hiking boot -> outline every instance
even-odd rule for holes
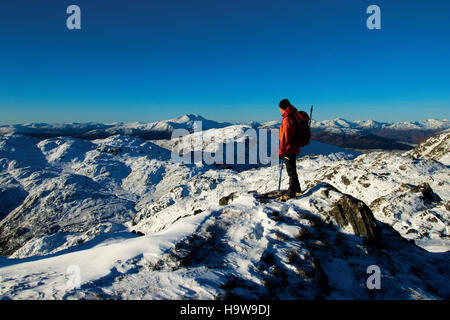
[[[296,195],[294,194],[286,193],[288,194],[283,194],[279,199],[284,202],[291,199],[295,199],[296,197]]]

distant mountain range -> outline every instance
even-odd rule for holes
[[[431,119],[413,122],[398,122],[390,123],[371,120],[361,121],[363,120],[350,121],[340,118],[331,120],[315,121],[311,123],[313,139],[322,142],[346,148],[357,149],[403,150],[409,150],[439,132],[450,128],[450,120],[444,119],[443,120]],[[280,121],[272,121],[261,124],[261,127],[270,128],[279,128]]]
[[[311,124],[312,128],[319,130],[325,130],[337,132],[354,133],[363,130],[377,130],[381,129],[400,130],[444,130],[450,127],[450,120],[446,119],[439,120],[437,119],[430,119],[413,122],[380,122],[372,120],[360,120],[350,121],[340,118],[329,120],[316,121],[313,119]],[[272,121],[264,123],[258,124],[259,126],[266,127],[279,127],[281,121]],[[254,125],[256,122],[250,122],[250,123]]]
[[[338,118],[333,120],[312,121],[312,127],[313,139],[325,143],[345,148],[358,149],[409,150],[433,135],[450,128],[450,120],[429,119],[415,122],[396,122],[392,123],[369,120],[364,121],[360,120],[352,121]],[[34,123],[0,126],[0,135],[22,134],[43,139],[58,137],[72,137],[90,140],[101,139],[120,134],[138,137],[147,140],[153,140],[170,139],[173,131],[177,129],[185,129],[193,133],[195,121],[202,121],[202,130],[224,128],[235,124],[226,122],[219,122],[206,119],[197,114],[187,114],[177,118],[149,123],[136,122],[130,123],[117,122],[113,123],[70,123],[58,124]],[[256,128],[279,128],[281,121],[273,121],[262,123],[251,121],[247,125]]]
[[[321,129],[328,128],[339,128],[343,129],[348,128],[359,130],[373,130],[382,129],[405,130],[442,130],[450,127],[450,120],[444,119],[443,120],[431,119],[413,122],[396,122],[392,123],[386,122],[379,122],[372,120],[368,120],[364,121],[358,120],[352,122],[341,118],[331,120],[315,121],[312,122],[312,127]]]
[[[202,130],[206,130],[214,128],[222,128],[231,125],[231,123],[208,120],[196,114],[187,114],[176,118],[148,123],[138,122],[126,123],[122,122],[106,123],[68,123],[58,124],[34,123],[0,126],[0,135],[22,134],[43,139],[58,137],[69,137],[80,138],[89,140],[102,139],[119,134],[139,137],[146,140],[170,139],[172,132],[177,129],[185,129],[191,132],[194,130],[194,125],[195,121],[202,121]]]

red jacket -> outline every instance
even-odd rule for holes
[[[293,118],[297,112],[296,108],[292,106],[288,106],[282,115],[283,118],[282,121],[279,132],[279,138],[280,142],[279,147],[279,157],[283,157],[287,155],[296,155],[300,153],[300,146],[292,141],[295,134],[295,124]]]

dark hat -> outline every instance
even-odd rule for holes
[[[279,106],[280,108],[284,110],[285,109],[289,106],[291,105],[291,104],[288,99],[284,99],[280,101]]]

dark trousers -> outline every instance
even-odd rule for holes
[[[294,197],[297,192],[301,192],[301,190],[296,167],[296,155],[287,155],[285,160],[286,168],[287,173],[289,177],[289,184],[288,195]]]

